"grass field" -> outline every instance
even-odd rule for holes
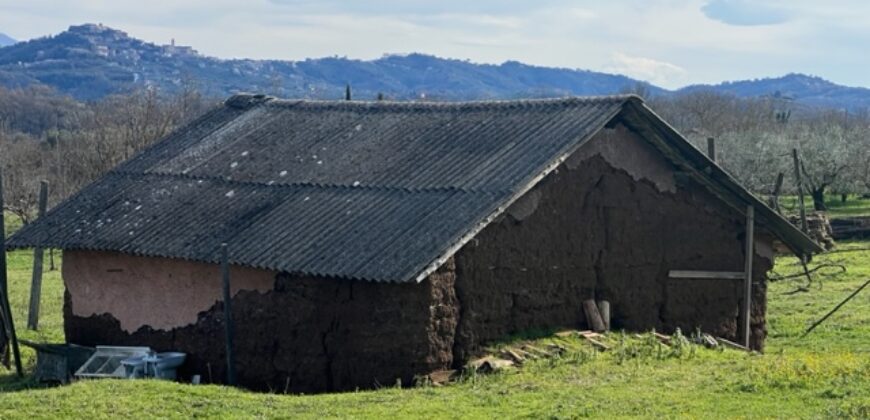
[[[870,216],[870,199],[862,197],[858,195],[848,195],[846,203],[842,202],[839,195],[826,195],[825,202],[828,209],[828,215],[832,218],[866,216]],[[780,198],[780,204],[786,213],[792,213],[796,214],[798,211],[798,196],[784,196]],[[805,205],[808,210],[813,210],[813,202],[811,196],[804,196]]]
[[[41,388],[0,368],[0,418],[35,418],[80,417],[97,418],[194,417],[383,418],[387,417],[440,418],[544,417],[555,418],[599,417],[781,418],[870,418],[870,290],[865,290],[806,338],[799,338],[805,328],[870,277],[870,251],[835,253],[817,257],[814,262],[837,262],[848,267],[847,272],[824,277],[805,292],[786,294],[801,284],[801,280],[772,282],[768,294],[769,336],[765,355],[749,354],[733,350],[709,350],[697,346],[663,347],[647,335],[640,338],[613,332],[606,339],[615,347],[607,353],[595,353],[582,342],[572,339],[565,345],[572,349],[560,358],[532,361],[518,370],[484,376],[471,375],[447,387],[388,388],[375,391],[322,395],[259,394],[218,386],[196,386],[157,381],[86,380],[65,387]],[[9,253],[12,299],[22,339],[60,341],[62,337],[61,304],[63,291],[58,271],[48,272],[44,287],[42,331],[25,331],[23,325],[29,285],[31,252],[18,251]],[[786,275],[798,272],[797,259],[785,257],[778,259],[775,274]],[[840,243],[840,249],[870,247],[870,242]],[[32,369],[33,353],[25,351],[27,369]]]

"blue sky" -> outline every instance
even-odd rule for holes
[[[842,84],[870,87],[870,2],[865,0],[821,1],[799,0],[574,0],[445,0],[437,1],[403,0],[140,0],[0,0],[0,31],[20,40],[60,32],[72,24],[98,21],[154,43],[168,43],[171,38],[184,45],[192,45],[204,54],[221,57],[275,58],[292,60],[337,55],[370,60],[388,53],[419,52],[486,63],[516,60],[531,64],[621,73],[671,88],[692,84],[782,75],[793,71],[817,75]]]

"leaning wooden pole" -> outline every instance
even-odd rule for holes
[[[782,187],[784,180],[784,173],[779,172],[777,176],[775,184],[771,194],[770,201],[770,207],[778,213],[782,213],[779,203],[779,197],[781,193]]]
[[[233,344],[234,331],[231,302],[230,275],[227,244],[225,243],[221,245],[221,264],[222,276],[223,302],[225,322],[225,338],[226,350],[227,372],[227,385],[236,385],[236,377]]]
[[[8,286],[6,256],[5,236],[4,200],[2,168],[0,170],[0,311],[2,311],[3,325],[11,344],[16,368],[16,372],[19,377],[23,376],[23,372],[19,348],[12,315],[11,308],[8,297]]]
[[[857,289],[846,298],[837,305],[830,311],[820,319],[814,323],[802,334],[800,338],[803,338],[811,332],[818,326],[826,320],[859,293],[866,287],[870,284],[870,280],[867,280],[864,284]]]
[[[794,147],[792,151],[798,197],[801,226],[804,233],[808,233],[808,227],[807,223],[805,205],[803,193],[802,180],[800,166],[801,168],[800,160],[797,149]]]
[[[43,271],[44,248],[36,247],[34,251],[31,290],[29,306],[28,320],[27,329],[35,330],[38,328],[40,303],[41,297],[41,290]],[[42,218],[46,211],[47,207],[48,185],[47,181],[40,181],[38,217]]]
[[[746,227],[745,250],[745,262],[744,273],[745,279],[744,290],[743,327],[744,343],[745,347],[750,348],[751,328],[752,284],[752,267],[754,252],[754,206],[748,205],[746,211]]]

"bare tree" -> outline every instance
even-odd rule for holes
[[[25,134],[9,135],[0,131],[0,148],[3,152],[0,156],[0,165],[3,169],[4,190],[6,193],[3,210],[8,211],[19,217],[25,225],[32,220],[38,200],[38,185],[42,175],[41,171],[42,163],[42,152],[37,141]]]
[[[108,171],[122,161],[167,135],[176,127],[203,113],[211,104],[190,85],[186,85],[180,94],[162,97],[157,91],[148,89],[125,95],[112,96],[93,103],[80,103],[66,97],[55,96],[43,91],[0,90],[0,162],[6,174],[4,185],[7,193],[6,210],[14,213],[27,223],[35,216],[39,180],[44,179],[51,183],[50,203],[56,203]],[[22,115],[19,109],[29,109],[33,115]]]
[[[825,202],[825,194],[830,188],[839,186],[841,191],[848,187],[853,181],[847,177],[861,164],[856,158],[861,155],[859,138],[862,134],[855,126],[840,118],[838,113],[826,112],[805,120],[799,124],[789,135],[801,154],[801,170],[813,201],[815,210],[823,211],[827,209]]]

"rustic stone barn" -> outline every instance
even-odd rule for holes
[[[148,345],[156,349],[188,352],[189,359],[181,373],[217,382],[224,378],[225,362],[220,265],[220,244],[228,243],[238,382],[249,388],[312,392],[410,383],[415,375],[462,364],[484,345],[516,332],[564,327],[585,328],[582,302],[590,297],[610,301],[614,329],[703,331],[736,340],[743,285],[734,279],[670,279],[670,270],[743,270],[747,206],[753,206],[756,220],[751,327],[752,346],[764,346],[766,273],[773,265],[775,240],[802,256],[818,251],[818,245],[764,205],[633,96],[461,103],[319,102],[239,95],[123,164],[12,237],[9,246],[64,248],[65,328],[67,341],[78,344]]]

